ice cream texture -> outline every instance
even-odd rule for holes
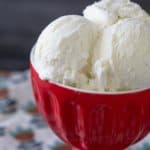
[[[145,11],[137,4],[128,0],[103,0],[86,7],[86,8],[83,12],[84,16],[72,15],[62,16],[51,23],[44,29],[38,39],[34,49],[33,60],[33,64],[41,79],[53,81],[70,86],[83,89],[104,92],[111,92],[132,90],[146,88],[150,88],[150,19],[149,14]]]

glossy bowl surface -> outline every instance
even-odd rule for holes
[[[138,141],[148,134],[150,127],[150,89],[134,92],[128,93],[112,94],[84,92],[84,91],[77,90],[56,84],[53,82],[42,80],[39,78],[38,74],[32,65],[30,65],[32,84],[35,98],[39,109],[48,124],[52,129],[61,139],[75,147],[79,149],[86,150],[121,150]]]

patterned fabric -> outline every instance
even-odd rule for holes
[[[32,95],[32,91],[30,81],[29,74],[28,70],[24,72],[0,72],[0,150],[71,150],[70,146],[64,145],[62,141],[58,139],[43,120],[43,119],[38,112],[37,108],[34,102],[34,99]],[[147,136],[146,138],[137,144],[130,147],[129,150],[146,150],[150,149],[150,136]]]

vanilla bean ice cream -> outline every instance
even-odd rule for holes
[[[147,13],[137,4],[128,0],[103,0],[86,7],[86,8],[83,12],[84,16],[72,15],[64,16],[57,19],[45,28],[39,37],[34,49],[33,58],[33,64],[41,79],[53,81],[78,88],[97,91],[122,91],[146,88],[150,88],[150,18],[148,13]]]

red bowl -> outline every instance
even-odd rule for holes
[[[39,109],[48,124],[52,129],[62,140],[76,148],[84,150],[112,150],[120,150],[125,148],[130,145],[135,143],[147,135],[150,129],[150,89],[147,90],[125,93],[112,94],[108,93],[104,94],[84,91],[73,88],[71,88],[55,83],[49,81],[41,80],[38,75],[33,66],[31,64],[30,68],[31,72],[31,76],[34,94]]]

